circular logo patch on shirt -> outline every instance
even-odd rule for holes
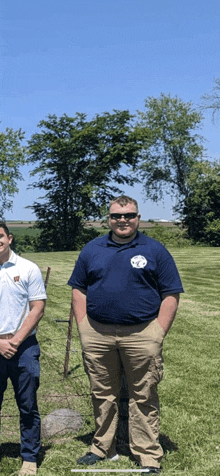
[[[143,268],[147,265],[147,261],[145,257],[141,255],[138,255],[131,258],[131,263],[132,267],[137,268]]]

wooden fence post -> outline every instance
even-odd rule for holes
[[[44,284],[45,284],[45,288],[46,290],[49,280],[49,278],[51,269],[49,266],[47,269],[47,272]]]
[[[71,304],[70,315],[69,320],[67,337],[66,348],[66,352],[64,366],[63,379],[65,379],[67,377],[68,371],[69,358],[71,342],[72,334],[73,316],[74,315],[72,303]]]

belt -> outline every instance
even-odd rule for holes
[[[7,339],[8,340],[12,338],[13,336],[14,338],[14,334],[10,333],[6,334],[4,334],[0,335],[0,339]]]

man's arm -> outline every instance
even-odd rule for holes
[[[162,301],[157,319],[161,326],[164,330],[166,334],[169,330],[174,320],[177,310],[179,302],[179,294],[172,294],[168,295],[162,295]]]
[[[4,356],[5,358],[10,359],[16,353],[18,348],[23,341],[27,338],[36,327],[42,317],[43,317],[45,304],[45,300],[38,300],[36,301],[30,301],[29,306],[30,310],[29,313],[22,324],[20,328],[17,332],[12,338],[8,340],[4,339],[0,339],[0,354]]]
[[[72,304],[75,317],[77,325],[78,326],[86,314],[86,290],[81,288],[79,289],[73,288],[72,291]]]

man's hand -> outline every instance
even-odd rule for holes
[[[6,339],[0,339],[0,354],[4,357],[9,360],[10,359],[16,354],[17,350],[17,345],[12,343],[10,340]]]

